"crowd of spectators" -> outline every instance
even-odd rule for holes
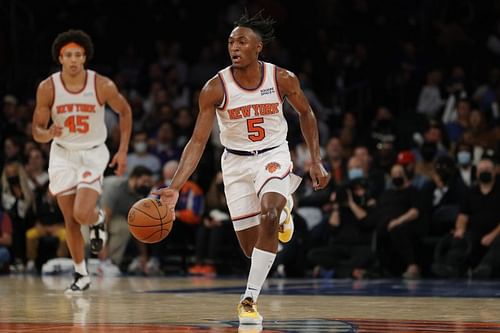
[[[50,62],[50,43],[58,32],[76,27],[90,33],[96,45],[96,58],[87,66],[113,78],[133,110],[133,132],[128,159],[128,175],[117,180],[108,169],[101,205],[107,210],[111,241],[100,257],[102,274],[138,273],[149,274],[167,273],[172,254],[180,257],[182,273],[212,275],[234,272],[238,266],[245,268],[225,205],[219,170],[220,147],[217,125],[195,174],[181,191],[174,230],[164,242],[148,247],[133,240],[125,229],[127,209],[154,186],[166,186],[193,128],[197,113],[197,97],[204,82],[229,63],[225,43],[234,21],[245,7],[252,13],[261,8],[277,20],[276,39],[264,50],[264,60],[295,71],[318,119],[324,164],[333,177],[327,189],[314,192],[307,174],[309,158],[293,108],[286,104],[285,112],[289,125],[289,142],[296,173],[305,178],[295,195],[296,234],[292,242],[280,247],[274,273],[278,276],[350,277],[355,278],[397,276],[412,279],[424,276],[489,278],[500,276],[500,187],[498,162],[500,135],[500,3],[493,1],[475,3],[471,1],[371,2],[366,0],[314,2],[299,6],[278,1],[221,2],[200,13],[197,3],[149,0],[139,7],[126,0],[119,8],[105,1],[72,1],[62,5],[38,2],[24,7],[11,0],[1,4],[13,14],[2,18],[10,20],[11,34],[0,33],[0,140],[1,199],[0,216],[0,271],[39,271],[46,260],[67,254],[62,216],[48,190],[47,160],[50,145],[35,143],[30,132],[36,84],[58,67]],[[107,144],[112,153],[117,150],[119,134],[116,115],[106,110]],[[46,30],[34,32],[34,27],[52,21]],[[139,34],[138,26],[152,33]]]

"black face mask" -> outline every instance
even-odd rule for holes
[[[478,177],[480,182],[483,183],[487,184],[491,182],[493,179],[493,174],[489,172],[485,171],[482,172],[478,174],[480,175]]]
[[[403,186],[404,182],[404,178],[402,177],[396,177],[392,178],[392,184],[393,184],[395,188],[399,188]]]
[[[151,188],[148,186],[138,186],[135,191],[139,194],[145,196],[147,196],[150,192]]]
[[[20,184],[20,181],[18,176],[11,176],[7,178],[7,180],[10,186],[16,186]]]

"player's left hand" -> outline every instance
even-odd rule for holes
[[[319,190],[325,188],[328,183],[330,179],[330,174],[326,171],[321,162],[316,162],[311,164],[310,171],[310,175],[313,182],[313,186],[314,190]]]
[[[111,163],[108,165],[113,168],[116,166],[115,173],[117,176],[121,176],[125,173],[127,165],[127,152],[123,152],[119,151],[113,156]]]

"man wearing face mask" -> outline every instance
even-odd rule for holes
[[[140,130],[134,133],[132,141],[133,145],[133,153],[129,153],[127,157],[127,165],[129,170],[133,170],[135,166],[140,166],[147,167],[153,174],[155,176],[159,175],[161,168],[161,164],[159,158],[153,154],[148,152],[148,137],[147,132],[143,130]]]
[[[105,184],[101,200],[103,208],[106,214],[106,221],[108,226],[109,240],[100,258],[103,260],[100,267],[102,275],[119,273],[115,265],[121,265],[127,245],[131,238],[128,228],[127,219],[128,213],[133,204],[137,201],[147,196],[154,184],[152,171],[143,166],[136,166],[131,172],[128,178],[111,176],[104,179]],[[139,250],[144,257],[144,268],[146,264],[146,249],[143,245],[139,245]]]
[[[464,191],[466,190],[476,183],[476,168],[473,164],[472,157],[472,147],[464,142],[460,142],[457,147],[457,151],[456,158],[459,170],[459,179],[461,187]]]
[[[390,173],[393,186],[382,193],[374,217],[377,222],[377,255],[383,268],[387,269],[393,274],[399,275],[403,272],[403,277],[411,279],[420,277],[420,269],[416,261],[416,243],[423,230],[422,225],[418,219],[420,215],[419,200],[419,193],[410,183],[402,165],[394,164]]]
[[[362,162],[358,157],[352,156],[348,162],[348,172],[349,182],[332,193],[330,198],[333,208],[328,217],[326,233],[330,233],[327,245],[317,248],[311,249],[308,254],[308,260],[320,268],[328,270],[335,269],[336,276],[360,278],[364,273],[364,269],[371,257],[371,241],[374,227],[371,223],[371,216],[376,204],[368,189],[368,183],[362,168]]]
[[[440,272],[442,276],[453,276],[462,275],[468,267],[473,267],[472,278],[490,278],[500,273],[500,222],[500,210],[498,206],[500,199],[500,184],[496,181],[495,164],[490,158],[484,158],[478,163],[477,170],[478,184],[474,186],[468,191],[460,209],[460,213],[457,218],[452,242],[446,260],[442,265]]]

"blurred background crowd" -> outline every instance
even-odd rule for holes
[[[96,52],[88,67],[112,78],[132,106],[133,130],[126,177],[118,178],[107,170],[101,204],[107,212],[110,242],[99,258],[97,274],[188,274],[212,276],[245,272],[248,264],[239,249],[227,211],[219,167],[221,148],[216,127],[196,172],[181,192],[174,229],[167,239],[150,247],[132,240],[125,220],[130,206],[154,187],[168,185],[193,128],[198,110],[197,97],[204,82],[230,63],[225,43],[235,21],[246,7],[251,14],[261,9],[276,20],[276,39],[263,51],[263,60],[296,72],[318,120],[324,165],[333,175],[328,189],[314,192],[307,174],[309,159],[295,113],[288,104],[285,109],[295,173],[305,178],[295,196],[295,235],[292,241],[280,248],[273,272],[275,276],[351,277],[360,278],[398,276],[409,279],[425,277],[454,278],[458,277],[489,278],[500,277],[500,184],[495,181],[499,173],[500,107],[500,1],[381,1],[353,0],[311,1],[303,5],[282,1],[217,1],[202,10],[196,1],[156,0],[114,2],[105,0],[53,2],[3,0],[0,4],[0,159],[1,181],[0,234],[0,271],[5,272],[39,272],[47,259],[68,257],[62,217],[47,188],[47,165],[49,146],[35,143],[30,132],[37,83],[60,68],[51,62],[50,45],[57,34],[70,28],[84,29],[93,38]],[[112,153],[118,148],[119,131],[116,114],[107,109],[108,146]]]

